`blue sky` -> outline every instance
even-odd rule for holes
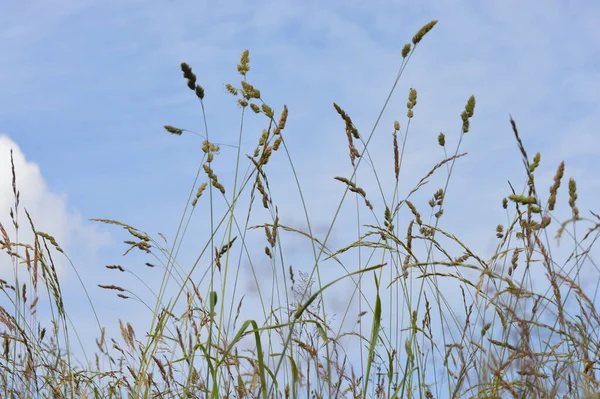
[[[9,150],[14,149],[23,204],[30,210],[40,229],[54,234],[73,260],[95,300],[108,304],[101,312],[108,325],[116,316],[115,306],[124,306],[94,285],[110,280],[103,265],[129,262],[119,257],[123,250],[119,231],[87,221],[94,217],[118,219],[152,233],[160,232],[173,237],[201,156],[199,136],[172,137],[161,128],[166,124],[204,132],[200,107],[181,75],[180,62],[189,62],[206,92],[205,102],[210,136],[216,142],[236,144],[240,111],[223,84],[240,82],[235,67],[243,50],[250,49],[251,69],[249,77],[278,115],[284,103],[291,110],[284,136],[304,191],[311,220],[319,234],[325,233],[344,188],[331,178],[351,175],[343,124],[331,104],[336,101],[351,117],[364,137],[370,132],[401,63],[400,51],[418,29],[433,18],[440,21],[418,47],[375,134],[370,151],[384,182],[392,182],[390,139],[394,119],[406,125],[406,97],[411,86],[419,92],[411,128],[401,188],[410,188],[444,155],[436,143],[439,132],[446,133],[449,148],[454,149],[460,128],[460,115],[470,94],[477,98],[476,112],[461,150],[470,153],[458,163],[451,182],[446,214],[440,223],[482,253],[490,255],[495,247],[494,227],[507,221],[499,203],[510,192],[507,179],[520,190],[525,176],[509,122],[509,113],[516,121],[531,158],[538,151],[543,154],[537,184],[547,191],[559,161],[566,162],[566,176],[577,179],[580,211],[588,217],[600,193],[599,160],[600,34],[597,29],[600,7],[596,2],[449,1],[445,2],[336,1],[220,2],[177,0],[151,1],[53,1],[6,2],[0,15],[0,190],[1,222],[8,226],[8,208],[11,204]],[[271,186],[283,223],[300,226],[304,223],[289,164],[282,154],[271,165]],[[336,249],[356,239],[356,222],[342,219],[330,244]],[[244,152],[251,153],[265,121],[258,117],[247,117]],[[383,203],[376,186],[370,184],[368,167],[359,173],[381,220]],[[228,180],[236,150],[222,146],[217,172]],[[207,234],[202,219],[196,219],[189,234]],[[77,282],[65,263],[64,279],[77,292]],[[182,262],[196,257],[197,250],[190,245],[182,254]],[[292,264],[301,246],[289,236]],[[567,200],[564,190],[559,199],[564,217]],[[352,212],[357,207],[353,199],[344,207]],[[439,187],[429,187],[422,203]],[[265,240],[258,234],[249,240]]]

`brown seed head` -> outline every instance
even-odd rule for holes
[[[286,105],[285,104],[279,120],[278,126],[279,130],[284,130],[286,123],[288,115],[288,109]]]

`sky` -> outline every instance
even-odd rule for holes
[[[448,228],[478,253],[492,255],[496,244],[494,228],[507,220],[500,201],[510,193],[510,181],[518,192],[526,181],[520,156],[508,119],[512,115],[531,158],[538,150],[543,155],[536,181],[545,196],[559,162],[566,161],[566,175],[578,181],[578,205],[583,216],[590,217],[599,196],[600,110],[600,34],[597,29],[600,7],[596,2],[522,1],[341,2],[291,1],[217,2],[182,0],[143,1],[35,0],[5,3],[0,18],[0,222],[10,227],[9,208],[13,203],[9,150],[13,150],[21,203],[31,214],[38,229],[54,235],[71,259],[58,261],[74,319],[80,321],[82,337],[95,333],[92,316],[81,300],[80,278],[84,281],[93,302],[106,304],[97,310],[104,325],[113,325],[118,317],[146,326],[139,304],[125,304],[95,286],[114,278],[103,265],[124,264],[150,285],[160,282],[160,273],[149,274],[137,259],[122,258],[124,236],[118,229],[92,222],[90,218],[117,219],[155,235],[161,231],[172,243],[202,155],[200,137],[189,134],[176,137],[163,131],[166,124],[205,133],[202,110],[183,80],[179,63],[188,62],[207,94],[204,100],[209,136],[216,142],[237,146],[240,110],[223,85],[240,83],[236,68],[242,50],[250,49],[251,70],[248,77],[278,116],[285,103],[290,111],[284,136],[316,235],[324,238],[344,190],[332,177],[352,175],[343,124],[331,103],[338,103],[350,116],[364,138],[370,133],[401,64],[401,49],[426,22],[439,20],[414,53],[370,143],[370,155],[389,196],[393,193],[391,135],[394,119],[405,127],[408,89],[416,87],[418,98],[410,128],[400,187],[405,193],[445,155],[437,143],[438,133],[445,132],[449,149],[454,149],[460,133],[460,115],[469,96],[475,95],[477,102],[469,133],[462,139],[461,152],[469,152],[455,167],[440,228]],[[283,224],[304,228],[306,223],[289,162],[281,152],[270,163],[270,186]],[[356,239],[356,199],[347,197],[340,218],[328,243],[333,248],[341,248]],[[192,263],[207,232],[207,214],[199,210],[179,258],[182,264]],[[306,242],[288,234],[283,239],[291,254],[287,260],[300,270],[310,271]],[[381,222],[383,201],[366,160],[358,174]],[[258,116],[246,115],[243,152],[251,153],[266,122]],[[236,148],[222,146],[214,167],[224,180],[232,182]],[[427,201],[442,180],[436,180],[420,199],[423,212]],[[558,216],[568,217],[567,196],[562,191]],[[333,311],[344,312],[344,300],[332,293]],[[263,256],[259,278],[270,278],[269,263]],[[332,266],[322,274],[327,282],[341,274]],[[264,244],[262,233],[249,233],[248,242]],[[4,257],[0,264],[2,276],[13,271]],[[588,276],[598,275],[595,264],[590,260]],[[361,209],[366,224],[373,216]],[[252,278],[243,280],[252,293]],[[144,288],[138,280],[127,287]],[[257,216],[252,223],[266,222]]]

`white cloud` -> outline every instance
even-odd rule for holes
[[[108,243],[109,237],[107,233],[101,233],[96,230],[95,226],[85,223],[77,213],[68,209],[68,201],[66,195],[53,192],[46,183],[39,167],[36,163],[28,160],[17,144],[6,135],[2,134],[0,138],[0,221],[5,228],[12,242],[32,243],[33,235],[25,210],[29,213],[35,226],[36,231],[41,231],[52,235],[67,254],[79,252],[79,248],[87,255],[93,256],[100,247]],[[8,257],[4,256],[0,262],[0,277],[10,282],[13,277],[13,271]],[[17,231],[10,216],[10,209],[15,210],[15,200],[11,162],[11,149],[14,163],[16,189],[19,195],[19,206],[14,214],[18,225]],[[68,271],[62,257],[56,257],[55,261],[57,265],[59,278],[66,275]]]

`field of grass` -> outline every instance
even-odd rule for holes
[[[330,151],[348,151],[349,171],[345,176],[330,176],[331,184],[345,188],[326,235],[315,234],[306,206],[296,212],[306,220],[305,231],[286,224],[268,183],[272,156],[287,159],[302,203],[302,193],[312,190],[310,182],[300,183],[285,140],[288,108],[267,103],[263,92],[251,84],[249,51],[244,51],[237,67],[242,82],[225,86],[241,109],[237,162],[232,166],[218,162],[220,146],[212,141],[204,113],[204,91],[190,65],[180,64],[187,86],[200,104],[205,124],[203,134],[168,125],[165,132],[175,135],[197,134],[203,137],[201,160],[175,237],[154,236],[117,220],[92,219],[127,232],[126,251],[143,253],[152,272],[164,273],[152,303],[125,288],[126,282],[99,285],[107,295],[116,295],[125,301],[136,300],[153,311],[151,323],[144,331],[136,331],[121,314],[120,337],[108,337],[98,319],[97,351],[85,365],[71,354],[76,339],[55,267],[56,257],[67,257],[50,232],[36,231],[35,222],[19,204],[18,171],[12,166],[14,204],[9,212],[16,236],[9,236],[6,227],[0,225],[1,247],[13,264],[14,281],[0,281],[1,298],[0,398],[564,398],[600,398],[599,352],[600,317],[595,307],[598,282],[582,284],[582,268],[596,265],[589,255],[600,232],[600,216],[592,212],[587,219],[577,207],[577,183],[565,176],[566,164],[558,164],[552,187],[538,187],[535,176],[542,155],[530,156],[523,145],[516,122],[511,118],[505,129],[511,130],[523,160],[523,184],[488,206],[505,208],[506,220],[495,229],[496,247],[493,256],[478,256],[458,236],[437,226],[444,216],[446,196],[468,197],[468,193],[453,192],[451,182],[455,164],[466,156],[460,145],[470,136],[470,119],[477,117],[475,96],[466,99],[460,122],[455,128],[457,148],[448,148],[443,132],[438,137],[440,156],[413,188],[401,183],[406,145],[418,101],[418,89],[409,89],[405,114],[389,127],[378,123],[391,97],[401,95],[394,91],[417,46],[438,21],[426,24],[403,49],[397,78],[371,131],[359,132],[341,105],[333,104],[349,146]],[[345,217],[343,203],[355,200],[356,218],[370,221],[356,225],[357,239],[335,249],[329,243],[334,226]],[[389,170],[379,171],[370,166],[369,144],[376,130],[390,133]],[[290,266],[283,241],[292,235],[311,244],[310,265],[305,271]],[[211,231],[207,241],[188,245],[198,256],[193,264],[181,264],[179,258],[191,222],[201,224]],[[263,116],[265,126],[260,136],[243,128],[249,113]],[[366,192],[357,174],[361,168],[371,174],[380,191]],[[255,266],[269,264],[273,277],[267,281],[255,273]],[[344,315],[332,313],[330,300],[347,301]],[[250,136],[258,144],[249,154],[243,153],[241,143]],[[38,298],[47,297],[51,303],[42,318],[38,312]],[[33,242],[19,242],[19,230],[32,229]],[[247,238],[258,231],[265,234],[261,248]],[[382,186],[381,174],[393,174],[394,187]],[[571,216],[559,221],[554,212],[562,206]],[[338,294],[340,283],[354,287],[345,297]],[[335,279],[322,272],[324,267],[340,271]],[[567,191],[568,204],[557,201],[559,191]],[[559,242],[561,251],[570,250],[564,261],[557,255]],[[441,177],[442,186],[429,185],[434,177]],[[112,265],[115,274],[126,270],[122,265]],[[254,291],[239,293],[250,284]],[[247,304],[251,295],[257,306]],[[52,318],[47,326],[40,320]]]

